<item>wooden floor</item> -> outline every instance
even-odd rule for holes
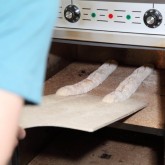
[[[123,131],[118,131],[111,129],[105,130],[105,128],[93,134],[89,133],[82,132],[70,130],[63,130],[42,152],[29,163],[29,165],[94,165],[92,164],[99,165],[159,165],[163,164],[163,141],[161,138],[145,135]]]

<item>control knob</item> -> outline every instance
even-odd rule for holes
[[[64,16],[66,20],[72,23],[73,23],[77,22],[80,18],[81,14],[79,8],[77,6],[73,5],[69,5],[65,8],[64,12]]]
[[[155,9],[152,9],[148,10],[144,15],[144,19],[143,17],[145,25],[149,27],[150,28],[155,28],[159,26],[162,22],[163,16],[162,18],[162,14],[157,10]]]

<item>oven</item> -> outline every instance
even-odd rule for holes
[[[108,126],[104,129],[96,133],[96,137],[103,134],[109,137],[109,133],[117,130],[123,136],[128,133],[133,133],[130,139],[138,134],[147,136],[152,139],[153,138],[157,141],[164,140],[164,127],[165,119],[164,107],[165,97],[164,99],[165,85],[164,71],[165,65],[165,54],[164,50],[165,46],[165,2],[162,0],[153,1],[149,0],[88,0],[60,0],[59,13],[52,37],[52,44],[50,60],[55,62],[50,62],[51,69],[52,74],[47,77],[48,78],[45,84],[44,94],[47,95],[53,94],[61,87],[69,84],[73,84],[82,80],[99,67],[101,63],[108,59],[114,59],[119,63],[119,67],[115,73],[111,76],[99,87],[90,92],[91,95],[101,97],[116,88],[119,83],[131,74],[133,70],[140,66],[148,63],[155,66],[155,70],[151,76],[146,80],[144,82],[135,95],[138,99],[140,97],[148,102],[148,106],[141,111]],[[58,135],[57,139],[60,140],[61,136],[63,137],[73,133],[74,139],[78,134],[72,131],[48,128],[40,128],[37,130],[27,130],[29,135],[25,141],[21,142],[14,155],[13,161],[13,165],[19,164],[22,165],[32,160],[42,147]],[[89,136],[83,134],[84,137]]]

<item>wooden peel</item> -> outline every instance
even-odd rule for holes
[[[21,117],[20,124],[23,128],[40,127],[50,126],[67,128],[85,131],[89,132],[93,132],[99,129],[128,116],[142,109],[147,106],[146,102],[136,99],[132,98],[127,100],[123,102],[110,104],[102,102],[102,97],[89,95],[88,94],[76,96],[69,96],[67,97],[59,96],[52,94],[54,95],[49,95],[44,97],[43,102],[40,106],[28,106],[24,108],[23,112]]]

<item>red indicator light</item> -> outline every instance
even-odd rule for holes
[[[111,20],[113,18],[113,14],[109,14],[109,16],[108,16]]]

